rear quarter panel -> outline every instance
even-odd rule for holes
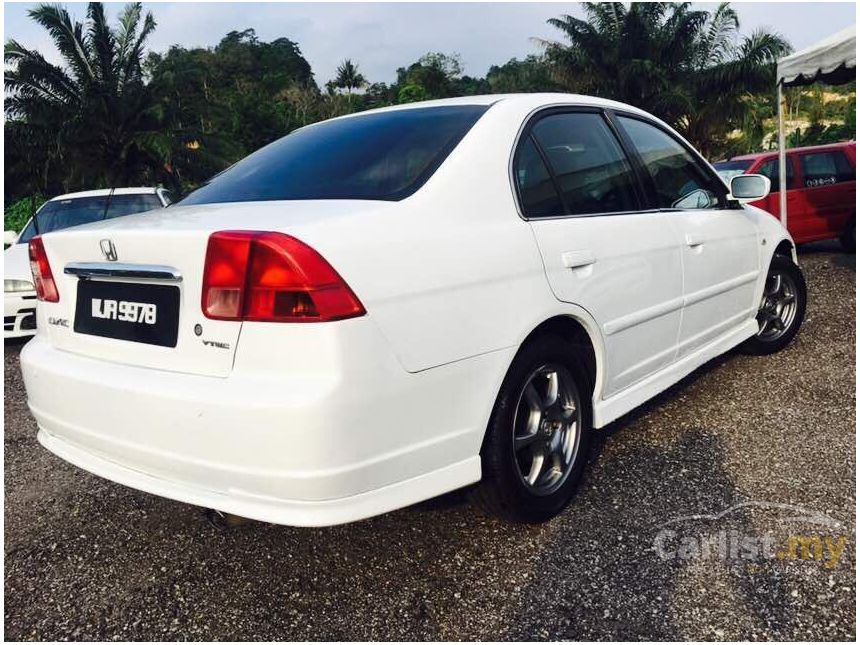
[[[546,281],[542,261],[529,225],[517,215],[508,175],[508,164],[514,139],[524,114],[501,103],[489,109],[422,189],[393,208],[338,222],[337,230],[310,229],[300,237],[319,250],[347,280],[394,349],[405,370],[416,372],[454,361],[514,346],[519,342],[535,311],[551,311],[559,306]]]

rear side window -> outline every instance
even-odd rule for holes
[[[538,217],[561,214],[576,215],[622,212],[638,209],[634,176],[622,150],[601,114],[588,112],[553,113],[540,119],[531,129],[531,136],[523,139],[516,160],[516,170],[524,212],[528,216]],[[536,146],[540,148],[549,165],[544,165]]]
[[[524,138],[520,145],[515,159],[516,177],[523,213],[526,217],[550,217],[564,214],[565,210],[549,172],[540,155],[531,137]]]
[[[764,162],[756,174],[761,174],[767,177],[771,180],[771,192],[778,192],[780,188],[779,179],[779,162],[777,158]],[[794,172],[792,158],[786,157],[786,184],[788,188],[794,187]]]
[[[300,129],[255,152],[218,175],[184,199],[181,205],[213,203],[282,200],[343,199],[398,200],[411,195],[425,183],[489,106],[465,105],[403,109],[331,120]]]
[[[610,213],[636,210],[637,206],[634,179],[623,152],[602,116],[595,113],[563,113],[544,117],[533,127],[533,135],[544,151],[557,180],[565,204],[570,214]]]
[[[844,154],[838,151],[828,151],[816,153],[808,153],[800,155],[804,183],[804,187],[815,187],[851,181],[855,181],[855,173]]]
[[[719,200],[713,190],[712,182],[702,170],[696,161],[683,145],[661,129],[637,119],[619,116],[619,121],[632,142],[653,182],[656,195],[658,208],[673,209],[692,209],[713,208],[719,206]]]

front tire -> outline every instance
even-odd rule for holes
[[[763,355],[774,353],[781,350],[791,342],[798,332],[805,315],[807,296],[806,284],[802,271],[789,257],[778,255],[773,258],[769,268],[757,318],[759,329],[758,333],[742,345],[742,349],[748,354]]]
[[[587,460],[592,430],[590,379],[573,345],[558,336],[546,335],[531,341],[520,350],[509,369],[498,395],[481,452],[482,480],[474,492],[473,499],[484,510],[509,521],[532,523],[546,521],[561,512],[572,499]]]

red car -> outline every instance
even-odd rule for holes
[[[788,229],[797,244],[838,237],[846,251],[855,252],[855,178],[856,143],[851,141],[786,150],[786,161]],[[727,182],[735,175],[747,173],[763,174],[771,179],[771,193],[755,205],[779,217],[779,196],[778,155],[774,151],[741,156],[715,163],[714,168]]]

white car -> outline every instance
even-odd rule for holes
[[[30,245],[40,295],[37,336],[21,352],[23,375],[42,446],[83,469],[140,490],[250,518],[291,525],[331,525],[365,518],[470,485],[482,506],[514,521],[544,521],[568,505],[584,467],[592,432],[646,401],[712,358],[742,343],[747,351],[764,354],[783,348],[795,335],[804,315],[806,292],[792,241],[775,217],[742,203],[768,193],[768,179],[753,174],[733,178],[731,193],[706,161],[666,125],[632,106],[577,95],[533,94],[459,98],[376,110],[307,126],[243,159],[165,213],[135,216],[36,237]]]
[[[126,188],[102,189],[61,195],[48,200],[37,212],[35,223],[31,217],[20,234],[10,230],[4,231],[4,243],[10,245],[4,252],[4,339],[32,336],[36,329],[36,295],[29,263],[28,242],[38,233],[44,233],[82,224],[165,207],[170,204],[169,192],[162,188]]]

